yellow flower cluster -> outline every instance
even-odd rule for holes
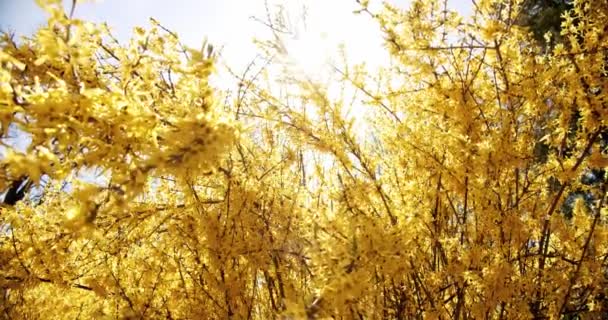
[[[22,139],[31,140],[25,151],[9,150],[1,165],[5,168],[2,183],[8,183],[23,176],[29,177],[37,183],[42,175],[61,180],[71,173],[82,168],[98,168],[104,170],[112,182],[125,192],[137,195],[144,183],[138,175],[145,175],[156,169],[165,174],[172,174],[171,170],[183,170],[197,172],[213,169],[232,144],[236,135],[232,124],[218,113],[208,81],[213,67],[212,57],[185,53],[172,33],[164,33],[156,21],[148,32],[136,27],[136,35],[128,47],[122,47],[113,41],[107,27],[65,17],[58,1],[46,1],[41,4],[51,15],[48,25],[42,28],[33,36],[18,42],[5,33],[2,39],[2,84],[0,95],[3,107],[0,111],[3,136],[7,134],[11,123]]]

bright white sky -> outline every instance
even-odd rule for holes
[[[105,21],[111,26],[119,39],[127,39],[135,26],[149,26],[149,17],[154,17],[164,25],[178,34],[186,45],[198,48],[206,36],[216,48],[223,47],[222,54],[225,61],[236,70],[241,70],[255,56],[256,48],[252,42],[253,37],[267,34],[268,29],[250,17],[265,17],[264,0],[98,0],[96,1],[85,1],[77,6],[75,16],[82,19],[100,22]],[[269,0],[268,3],[284,3],[295,12],[300,11],[304,5],[308,6],[306,30],[301,30],[300,40],[289,44],[294,58],[306,68],[314,68],[323,61],[326,53],[335,52],[338,44],[345,44],[350,58],[358,62],[363,61],[373,64],[378,63],[386,58],[382,45],[382,38],[377,26],[368,15],[355,15],[351,12],[358,7],[355,0]],[[20,34],[31,34],[40,25],[45,23],[46,17],[33,0],[0,0],[0,28],[13,30]],[[467,12],[471,6],[469,0],[451,0],[450,5],[463,13]],[[388,0],[399,7],[406,7],[410,0]],[[71,0],[64,0],[66,8],[70,8]],[[379,0],[371,0],[371,5],[380,4]]]
[[[264,0],[96,0],[78,4],[74,17],[95,22],[107,22],[119,40],[124,41],[130,37],[133,27],[138,26],[149,27],[149,17],[153,17],[166,27],[176,32],[185,44],[199,49],[206,37],[217,48],[222,48],[222,61],[238,73],[242,72],[247,64],[256,56],[257,50],[252,40],[255,36],[269,40],[269,29],[251,17],[255,16],[264,19],[266,15]],[[372,66],[382,65],[388,62],[388,56],[382,44],[383,38],[376,23],[367,15],[354,15],[353,10],[357,9],[356,0],[267,0],[270,5],[278,3],[285,4],[293,16],[297,17],[303,7],[307,7],[306,25],[300,24],[295,26],[298,32],[297,40],[287,42],[287,49],[290,56],[307,75],[321,74],[324,63],[330,53],[335,57],[339,45],[344,45],[350,62],[364,62]],[[46,15],[36,4],[34,0],[0,0],[0,29],[14,31],[19,35],[29,35],[46,22]],[[449,6],[464,15],[471,11],[471,0],[450,0]],[[220,88],[233,89],[236,82],[228,79],[220,79]],[[390,3],[405,8],[411,0],[386,0]],[[16,139],[17,149],[24,149],[28,142],[24,139]],[[382,1],[370,0],[370,8],[377,8]],[[64,0],[66,11],[70,8],[71,0]],[[351,105],[355,113],[360,113],[355,107]]]
[[[166,27],[176,32],[187,46],[200,48],[205,38],[217,48],[221,48],[222,61],[239,75],[256,55],[257,51],[252,38],[270,39],[269,29],[251,17],[266,18],[265,0],[91,0],[78,3],[74,17],[95,22],[107,22],[119,40],[124,41],[129,39],[135,26],[150,27],[149,18],[153,17]],[[382,43],[383,38],[375,21],[366,14],[355,15],[352,11],[359,8],[355,0],[267,0],[270,8],[274,8],[273,4],[283,4],[295,19],[301,16],[302,8],[306,7],[306,24],[296,24],[295,28],[298,32],[298,40],[286,42],[290,60],[296,64],[299,72],[304,71],[304,75],[314,77],[327,75],[326,62],[330,53],[336,59],[339,45],[344,44],[350,64],[364,62],[369,66],[387,65],[389,57]],[[11,30],[20,35],[29,35],[46,22],[46,15],[37,5],[35,0],[0,0],[0,30]],[[448,6],[466,16],[471,10],[471,0],[449,0]],[[213,83],[224,89],[235,89],[237,82],[225,73],[220,73]],[[406,8],[411,0],[385,0],[396,6]],[[370,0],[370,8],[375,12],[381,4],[382,0]],[[72,0],[63,0],[67,12],[71,6]],[[363,112],[352,106],[355,115]]]

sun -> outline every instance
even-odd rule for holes
[[[377,39],[382,39],[376,24],[370,17],[353,13],[358,8],[355,1],[349,0],[309,0],[305,1],[287,0],[280,0],[285,10],[281,12],[290,32],[282,39],[286,61],[300,73],[317,76],[331,73],[331,68],[343,59],[348,57],[349,63],[381,64],[386,58],[382,43]],[[347,53],[347,57],[341,56],[340,47]]]
[[[286,55],[288,62],[297,68],[299,72],[312,75],[322,73],[330,61],[331,52],[329,42],[325,33],[316,33],[308,31],[294,37],[286,41]]]

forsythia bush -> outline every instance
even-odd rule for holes
[[[522,0],[477,0],[470,17],[462,18],[438,0],[413,0],[406,11],[387,5],[375,13],[361,0],[359,12],[377,20],[393,62],[377,70],[361,65],[335,66],[334,82],[324,84],[296,74],[277,74],[265,69],[240,81],[236,98],[222,106],[208,80],[213,71],[213,50],[191,50],[181,45],[177,36],[152,19],[150,29],[136,28],[128,45],[120,45],[104,24],[94,24],[66,15],[59,1],[39,1],[51,18],[34,36],[18,40],[5,33],[0,41],[0,118],[2,150],[0,188],[4,190],[27,178],[34,186],[29,196],[14,205],[0,207],[0,312],[5,319],[150,319],[272,319],[330,318],[349,319],[597,319],[608,316],[608,227],[605,168],[608,164],[608,0],[576,1],[564,17],[560,43],[544,48],[533,41],[531,31],[518,24]],[[278,46],[261,43],[272,66]],[[24,149],[7,143],[13,134],[29,141]],[[364,109],[363,117],[349,116],[352,103]],[[568,210],[568,196],[583,193]]]

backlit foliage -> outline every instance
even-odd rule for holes
[[[608,240],[605,169],[608,165],[607,92],[608,1],[576,1],[564,17],[560,42],[549,51],[538,46],[532,32],[519,24],[521,0],[476,0],[470,18],[449,11],[445,1],[413,0],[407,11],[386,4],[377,13],[361,0],[359,13],[376,20],[385,37],[392,63],[376,70],[363,65],[335,64],[330,82],[315,81],[281,66],[279,38],[260,43],[267,60],[254,63],[238,78],[238,91],[221,106],[213,96],[220,94],[208,84],[214,63],[213,51],[183,48],[176,35],[152,19],[150,29],[136,28],[130,43],[121,46],[106,27],[68,17],[56,1],[40,1],[50,15],[49,23],[30,38],[17,41],[4,34],[0,54],[0,119],[4,146],[0,174],[0,188],[26,176],[38,186],[40,195],[0,209],[0,305],[4,318],[81,318],[257,319],[284,318],[401,319],[520,319],[599,318],[608,314]],[[591,201],[575,201],[571,214],[564,214],[565,196],[575,191],[587,194]],[[23,151],[6,143],[8,135],[16,132],[32,141]],[[583,178],[593,173],[599,184],[585,184]],[[84,179],[94,171],[102,173],[94,179]]]

